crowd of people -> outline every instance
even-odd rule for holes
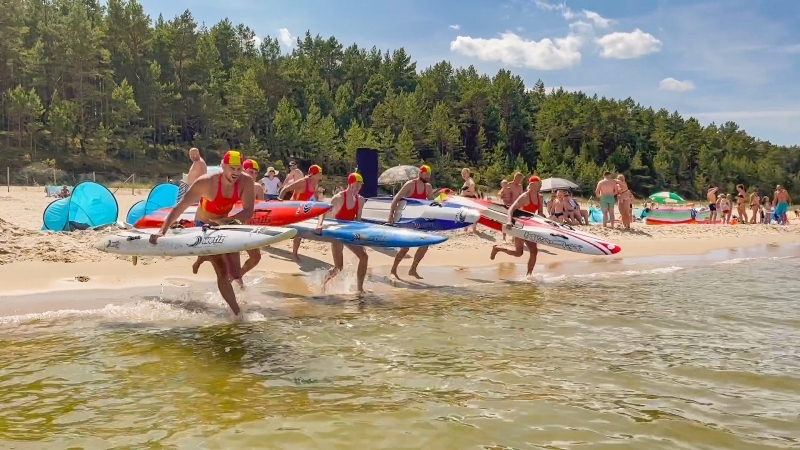
[[[738,184],[736,188],[737,193],[733,198],[731,194],[719,193],[719,188],[715,186],[710,186],[707,192],[708,207],[710,211],[710,223],[716,223],[718,218],[721,224],[737,223],[744,224],[754,224],[758,223],[767,224],[773,223],[782,224],[788,223],[788,215],[791,198],[787,190],[780,185],[776,186],[772,199],[767,195],[762,196],[758,188],[752,187],[749,195],[743,184]],[[795,217],[800,218],[800,211],[795,210]],[[737,210],[734,217],[734,206]]]
[[[306,201],[322,200],[325,191],[320,186],[322,167],[312,164],[304,174],[295,161],[290,161],[288,174],[281,180],[275,167],[268,167],[260,180],[260,166],[255,160],[244,158],[238,151],[229,151],[222,157],[221,172],[211,174],[198,149],[193,147],[188,154],[192,162],[184,189],[177,204],[165,219],[159,232],[151,236],[150,241],[154,245],[190,205],[198,203],[194,226],[221,225],[246,222],[253,216],[255,202],[261,200],[283,200]],[[589,211],[584,210],[568,189],[553,189],[547,202],[541,194],[542,180],[536,175],[529,176],[527,186],[523,188],[523,174],[517,171],[511,181],[503,180],[496,196],[507,209],[505,228],[511,228],[517,210],[545,217],[545,210],[550,219],[562,224],[589,225]],[[261,261],[261,249],[247,251],[248,259],[241,265],[239,253],[198,257],[191,270],[196,273],[204,262],[209,261],[215,270],[219,291],[237,317],[241,312],[231,283],[236,282],[243,287],[242,277]],[[629,229],[633,220],[633,196],[622,174],[615,177],[607,171],[594,189],[603,215],[603,226],[616,226],[615,207],[619,211],[623,228]],[[326,216],[345,221],[360,221],[365,199],[359,194],[364,181],[359,173],[351,173],[347,178],[347,188],[337,188],[329,202],[332,207],[328,214],[319,217],[315,232],[321,234]],[[752,214],[751,223],[755,223],[755,214],[770,202],[777,217],[785,222],[790,200],[787,191],[778,185],[771,203],[767,197],[760,198],[754,190],[748,201],[743,185],[739,185],[737,199],[738,215],[746,222],[748,205]],[[394,196],[389,212],[387,225],[391,226],[399,203],[404,199],[433,200],[437,195],[430,184],[432,169],[429,165],[422,165],[416,178],[406,181]],[[363,247],[331,243],[333,264],[325,279],[325,285],[343,269],[343,252],[346,247],[358,259],[357,290],[363,294],[369,256]],[[527,276],[532,274],[538,254],[538,245],[533,242],[515,238],[511,249],[503,245],[494,245],[489,258],[493,260],[499,252],[520,258],[528,247]],[[714,219],[718,210],[725,224],[730,220],[731,202],[727,195],[717,195],[717,187],[708,190],[709,208]],[[467,167],[461,173],[464,183],[458,195],[470,198],[484,198]],[[418,267],[429,247],[420,247],[415,251],[408,275],[419,279]],[[410,249],[402,248],[397,252],[390,272],[391,280],[399,280],[398,267]],[[294,238],[292,256],[299,263],[300,238]],[[232,216],[228,215],[239,202],[242,210]],[[467,232],[476,231],[473,224]]]

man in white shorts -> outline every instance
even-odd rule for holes
[[[283,184],[277,177],[278,173],[273,167],[267,167],[267,175],[261,180],[264,186],[265,192],[265,200],[275,200],[279,198],[279,193],[281,188]]]

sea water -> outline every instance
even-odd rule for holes
[[[348,295],[322,295],[310,285],[308,295],[281,293],[281,277],[267,275],[251,282],[245,294],[247,322],[230,324],[224,305],[211,288],[133,298],[88,311],[55,309],[46,313],[0,317],[0,449],[114,448],[459,449],[599,448],[662,449],[739,449],[796,448],[800,443],[800,265],[797,248],[764,248],[671,259],[655,258],[541,268],[533,279],[525,279],[517,266],[460,274],[458,286],[434,285],[384,290],[360,300]],[[505,269],[505,282],[489,282]],[[380,279],[369,284],[379,290]]]

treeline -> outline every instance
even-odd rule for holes
[[[367,49],[306,33],[289,55],[282,52],[278,38],[266,37],[260,42],[250,28],[224,20],[209,28],[196,22],[189,11],[168,21],[160,16],[153,22],[137,1],[109,0],[104,7],[96,0],[0,0],[0,85],[2,105],[0,157],[18,167],[48,159],[65,171],[150,172],[154,177],[185,170],[187,148],[196,145],[213,164],[223,152],[233,147],[279,169],[289,158],[320,164],[328,174],[344,174],[353,169],[355,148],[366,146],[381,149],[381,165],[416,164],[423,160],[436,166],[436,184],[456,186],[460,167],[473,167],[479,183],[492,188],[515,171],[568,178],[591,190],[605,169],[626,174],[632,189],[641,196],[665,188],[696,199],[713,183],[729,193],[738,182],[768,190],[781,183],[800,194],[800,149],[775,146],[747,135],[733,123],[703,127],[694,119],[640,105],[631,99],[616,100],[546,88],[541,80],[528,90],[521,78],[503,69],[490,78],[472,68],[453,68],[446,60],[421,71],[402,48],[390,51]]]

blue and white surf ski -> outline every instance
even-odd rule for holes
[[[424,200],[406,199],[400,201],[396,210],[394,223],[395,227],[431,231],[443,231],[463,228],[477,222],[481,214],[473,209],[452,204],[442,204]],[[362,214],[362,221],[378,224],[384,224],[388,222],[391,205],[392,197],[377,197],[366,199]]]
[[[446,241],[447,237],[435,234],[389,226],[372,224],[361,222],[341,221],[333,219],[325,219],[320,236],[314,232],[317,224],[317,218],[292,224],[286,227],[297,230],[297,236],[304,239],[329,242],[342,242],[342,244],[372,247],[404,247],[408,248],[435,245]]]

